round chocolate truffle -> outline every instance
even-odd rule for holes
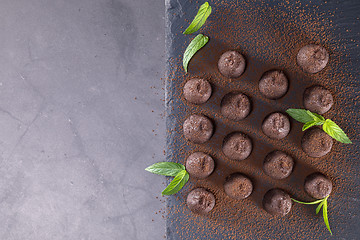
[[[251,140],[246,134],[239,132],[234,132],[227,135],[224,139],[222,148],[224,155],[233,160],[243,160],[247,158],[250,154],[252,150],[252,144]]]
[[[210,98],[212,91],[212,89],[210,84],[207,80],[199,78],[194,78],[190,80],[184,85],[184,87],[183,91],[185,99],[190,102],[196,104],[200,104],[204,103]]]
[[[307,88],[304,93],[303,99],[303,103],[306,109],[319,114],[323,114],[325,113],[332,107],[333,103],[333,98],[331,92],[325,88],[321,86],[312,86],[314,87]]]
[[[223,53],[220,58],[218,62],[218,68],[221,74],[229,78],[235,78],[240,77],[243,73],[245,69],[246,64],[245,59],[242,54],[236,51],[228,51],[224,53]]]
[[[288,89],[288,80],[286,76],[283,71],[276,70],[272,70],[264,73],[259,82],[259,89],[262,94],[267,98],[272,99],[276,99],[280,98],[285,95]]]
[[[266,174],[271,177],[275,179],[283,179],[287,177],[291,174],[293,168],[294,162],[293,158],[287,154],[281,151],[274,151],[270,153],[266,156],[266,157],[263,164],[263,169]]]
[[[243,119],[250,113],[251,107],[249,98],[244,94],[243,93],[235,92],[230,92],[224,96],[221,102],[221,112],[223,116],[231,120],[238,121]]]
[[[201,152],[195,152],[190,155],[187,159],[186,164],[186,169],[190,175],[190,176],[201,179],[208,177],[213,171],[214,169],[214,161],[212,157],[205,153]]]
[[[264,134],[273,139],[277,139],[278,140],[283,138],[287,136],[290,130],[290,122],[287,116],[281,113],[275,112],[277,113],[272,113],[266,117],[262,124],[262,130]]]
[[[306,177],[304,185],[304,188],[307,194],[308,194],[312,197],[318,199],[322,199],[326,197],[331,193],[332,189],[332,184],[330,180],[327,177],[320,173],[313,173]]]
[[[183,129],[185,138],[194,143],[203,143],[207,141],[211,138],[213,131],[213,125],[210,119],[202,115],[194,114],[187,118],[183,124]]]
[[[284,216],[290,212],[292,206],[292,202],[290,197],[287,193],[280,189],[270,189],[265,195],[263,199],[263,206],[266,211],[271,214],[275,216]]]
[[[234,173],[227,177],[224,184],[224,189],[226,194],[232,198],[239,200],[241,200],[247,198],[252,193],[253,189],[253,185],[250,179],[247,177],[239,173]]]
[[[333,139],[327,134],[322,130],[316,127],[310,129],[306,131],[302,138],[301,145],[303,150],[308,156],[313,157],[320,157],[324,156],[331,151],[331,150],[333,143]]]
[[[203,188],[196,188],[189,193],[187,197],[187,205],[192,212],[203,215],[209,213],[213,208],[215,204],[215,198],[213,194]]]
[[[303,70],[304,71],[310,73],[316,73],[324,69],[327,64],[329,59],[329,55],[326,49],[323,47],[319,45],[310,44],[305,46],[300,49],[297,55],[297,63]]]

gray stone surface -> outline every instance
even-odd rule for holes
[[[0,181],[0,239],[7,240],[42,239],[119,239],[123,240],[142,239],[162,239],[165,231],[165,222],[161,214],[154,213],[165,209],[165,204],[159,201],[164,178],[145,172],[144,168],[154,162],[164,160],[165,128],[162,82],[160,78],[164,76],[164,1],[101,0],[0,0]]]

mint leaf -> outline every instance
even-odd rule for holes
[[[321,208],[323,205],[325,201],[322,201],[318,206],[316,209],[316,214],[318,214],[321,209]]]
[[[189,179],[189,175],[186,170],[181,170],[170,183],[163,191],[162,194],[165,195],[172,195],[176,193],[180,190],[182,189],[182,188],[186,183]]]
[[[325,224],[327,228],[331,234],[332,236],[332,231],[331,231],[328,218],[327,207],[327,197],[324,201],[323,208],[323,216]]]
[[[323,129],[325,132],[336,140],[343,143],[349,144],[353,143],[351,141],[344,132],[336,123],[329,119],[327,119],[323,125]]]
[[[201,5],[199,9],[197,14],[190,25],[189,26],[183,33],[184,34],[191,34],[195,32],[201,28],[211,13],[212,9],[208,2],[205,2],[205,3]]]
[[[307,205],[311,205],[319,203],[323,201],[323,199],[318,200],[311,202],[302,202],[295,199],[291,198],[293,201],[298,203]]]
[[[297,121],[301,122],[302,123],[306,123],[314,120],[312,116],[308,114],[307,110],[303,109],[289,109],[285,111],[293,118]]]
[[[309,128],[315,125],[317,125],[317,122],[315,121],[311,121],[306,123],[303,125],[302,131],[304,131]]]
[[[195,53],[203,47],[207,43],[209,39],[208,37],[201,34],[198,34],[190,43],[186,49],[184,54],[183,57],[183,66],[186,72],[188,71],[188,64],[191,59]]]
[[[324,117],[316,113],[310,112],[312,111],[307,110],[307,114],[313,118],[314,120],[315,121],[321,124],[317,124],[320,125],[324,123],[325,119]]]
[[[171,162],[158,162],[146,168],[145,170],[155,174],[169,176],[176,176],[180,171],[185,170],[185,168],[182,164]]]

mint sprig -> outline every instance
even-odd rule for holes
[[[158,162],[146,168],[145,170],[155,174],[167,176],[173,176],[174,178],[166,188],[162,191],[162,195],[172,195],[176,193],[183,188],[183,187],[187,182],[189,179],[189,175],[187,171],[185,170],[185,166],[181,164],[172,162]]]
[[[190,43],[186,49],[183,56],[183,66],[186,72],[188,71],[188,65],[190,61],[194,54],[198,51],[204,46],[205,46],[208,41],[209,41],[209,37],[205,36],[202,34],[198,34]]]
[[[328,205],[327,200],[329,196],[326,197],[322,199],[311,202],[305,202],[299,201],[295,199],[291,198],[294,202],[302,204],[310,205],[319,204],[316,209],[316,213],[317,215],[320,211],[322,207],[323,210],[323,217],[325,224],[331,235],[332,235],[332,232],[330,228],[328,217],[328,211],[327,213]]]
[[[189,26],[183,33],[184,34],[191,34],[199,30],[203,25],[204,24],[211,13],[212,9],[208,2],[205,2],[205,3],[201,5],[196,16],[195,16],[193,20]]]
[[[289,109],[285,111],[293,118],[297,121],[304,123],[302,130],[304,131],[309,128],[316,125],[320,126],[322,125],[323,130],[330,136],[336,140],[343,143],[347,144],[351,144],[352,142],[351,141],[345,133],[336,123],[329,119],[325,119],[324,117],[320,115],[304,109]]]

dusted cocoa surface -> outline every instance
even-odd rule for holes
[[[195,35],[185,36],[181,34],[196,13],[200,2],[170,0],[167,7],[168,25],[168,52],[169,56],[166,105],[167,109],[168,142],[167,159],[184,164],[188,155],[196,151],[203,151],[212,156],[216,165],[214,172],[207,179],[199,180],[190,177],[189,183],[177,194],[168,198],[167,239],[184,239],[328,239],[356,239],[360,232],[357,226],[360,221],[360,210],[352,207],[358,203],[360,188],[360,163],[358,159],[360,127],[353,124],[358,121],[357,112],[359,97],[356,93],[360,91],[358,65],[357,59],[360,53],[356,45],[358,38],[356,25],[358,21],[355,16],[359,11],[360,6],[357,2],[327,3],[320,1],[307,2],[281,1],[238,1],[210,1],[214,11],[200,32],[210,37],[210,42],[196,54],[189,64],[189,73],[185,74],[182,68],[182,54],[188,44]],[[291,130],[288,136],[281,140],[273,140],[262,134],[261,125],[266,116],[273,112],[284,112],[289,108],[302,108],[303,94],[305,89],[315,85],[324,85],[333,93],[334,105],[324,116],[333,120],[347,133],[354,144],[348,145],[335,142],[330,153],[322,158],[310,158],[301,150],[302,124],[290,119]],[[265,193],[272,188],[280,188],[296,199],[307,201],[313,200],[304,190],[304,179],[313,172],[322,172],[333,182],[333,190],[329,198],[329,219],[334,236],[331,238],[323,222],[322,216],[315,214],[315,206],[305,206],[294,203],[291,210],[286,216],[274,218],[263,209],[262,202]],[[192,144],[185,139],[182,133],[182,123],[190,114],[203,114],[212,118],[215,128],[214,134],[206,144]],[[328,49],[330,56],[327,66],[317,74],[304,73],[295,60],[300,48],[309,43],[320,43]],[[238,123],[223,117],[220,111],[220,101],[230,91],[241,91],[251,99],[252,107],[251,113]],[[265,156],[273,150],[285,151],[297,161],[289,178],[281,180],[273,179],[265,174],[262,167]],[[273,69],[280,69],[284,71],[289,80],[289,90],[281,99],[271,100],[263,96],[258,89],[258,82],[263,73]],[[223,153],[221,148],[224,137],[230,133],[238,131],[248,134],[253,143],[253,150],[247,159],[240,161],[229,160]],[[205,104],[198,106],[187,103],[182,93],[185,82],[193,77],[203,77],[209,80],[213,88],[212,96]],[[239,50],[247,60],[245,72],[238,78],[230,79],[221,75],[217,68],[218,59],[222,53],[229,50]],[[223,184],[227,176],[235,172],[241,172],[251,179],[254,186],[252,194],[247,198],[241,201],[233,199],[224,192]],[[193,189],[198,187],[206,188],[214,194],[216,203],[212,211],[205,216],[193,214],[186,205],[187,194]]]

